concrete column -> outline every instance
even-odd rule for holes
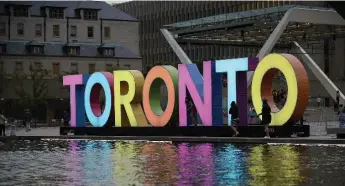
[[[166,29],[161,29],[161,31],[163,35],[175,53],[181,62],[181,63],[186,64],[192,64],[192,62],[183,50],[176,41],[173,35]]]

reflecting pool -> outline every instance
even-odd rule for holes
[[[345,147],[329,146],[303,146],[281,145],[255,145],[233,144],[190,143],[146,142],[135,141],[129,142],[114,141],[68,140],[17,141],[0,143],[0,185],[78,185],[82,186],[89,185],[175,185],[183,186],[190,185],[201,185],[205,186],[218,185],[253,185],[257,186],[264,185],[274,186],[287,185],[345,185]]]

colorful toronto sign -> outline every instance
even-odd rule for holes
[[[228,109],[232,100],[238,104],[240,121],[240,125],[247,125],[248,112],[247,71],[254,71],[251,87],[251,97],[255,110],[260,113],[262,106],[262,99],[267,99],[272,111],[272,121],[270,125],[280,126],[290,121],[295,121],[301,118],[307,106],[309,94],[309,87],[308,76],[302,64],[295,56],[288,54],[269,54],[259,62],[257,58],[244,58],[208,61],[203,62],[203,76],[195,64],[179,64],[177,69],[172,66],[155,66],[150,70],[145,79],[141,72],[136,70],[120,70],[112,72],[98,72],[91,74],[68,75],[63,77],[63,86],[70,86],[70,99],[71,127],[85,127],[85,113],[91,124],[95,127],[101,127],[105,125],[110,117],[115,119],[114,127],[141,127],[146,126],[163,127],[168,123],[174,112],[178,112],[179,126],[187,126],[187,110],[185,100],[188,91],[204,126],[216,126],[223,125],[222,96],[222,79],[223,73],[227,73],[228,83]],[[272,80],[279,71],[285,76],[288,89],[287,99],[283,109],[278,109],[273,100],[272,91]],[[167,105],[164,111],[160,103],[160,88],[163,83],[167,88]],[[104,90],[105,100],[103,110],[99,101],[99,97],[102,89]]]

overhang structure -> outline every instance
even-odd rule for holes
[[[275,7],[270,8],[218,15],[199,19],[182,22],[166,25],[160,30],[182,63],[188,64],[192,63],[179,44],[202,44],[244,46],[252,46],[254,45],[262,47],[257,55],[260,60],[266,55],[270,53],[273,48],[285,48],[297,52],[302,58],[307,65],[332,97],[335,99],[335,93],[338,89],[334,84],[316,64],[303,48],[310,47],[322,48],[324,39],[334,40],[337,38],[345,38],[345,21],[337,12],[330,8],[313,7],[294,5],[289,5],[285,6]],[[252,72],[248,72],[247,76],[248,86],[250,84],[252,76]],[[345,96],[341,93],[341,103],[345,101]]]

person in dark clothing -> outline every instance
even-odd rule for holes
[[[29,109],[26,109],[24,115],[24,124],[26,128],[27,133],[28,132],[31,131],[30,124],[32,117],[31,118],[31,113]]]
[[[64,112],[64,116],[63,120],[64,122],[64,126],[66,126],[67,127],[69,123],[70,117],[68,112],[66,111]]]
[[[0,132],[1,136],[6,136],[5,130],[6,126],[5,127],[7,120],[5,117],[5,115],[4,117],[0,111]]]
[[[258,115],[258,116],[262,115],[262,117],[261,124],[265,126],[265,130],[266,134],[265,138],[270,138],[269,131],[269,125],[271,122],[271,109],[266,99],[264,99],[263,102],[262,112],[259,114]]]
[[[232,101],[230,106],[229,113],[231,116],[231,124],[230,126],[234,132],[234,135],[232,136],[236,136],[240,134],[239,133],[236,128],[236,126],[239,122],[239,119],[238,108],[235,102],[233,101]]]
[[[185,102],[187,109],[187,123],[190,125],[196,125],[195,117],[196,111],[195,107],[192,100],[191,100],[188,95],[185,100]]]

